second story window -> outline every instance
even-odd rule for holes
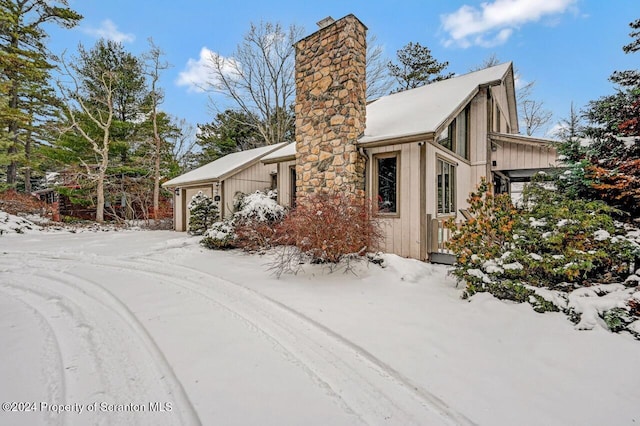
[[[454,152],[463,158],[469,159],[470,143],[470,108],[468,105],[449,125],[444,131],[440,133],[436,139],[436,142],[445,148],[452,152]]]

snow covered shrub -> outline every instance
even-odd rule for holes
[[[345,256],[356,253],[362,255],[375,250],[381,240],[382,235],[378,224],[372,214],[372,207],[370,202],[363,202],[352,196],[340,193],[319,193],[305,196],[277,229],[277,237],[280,244],[291,246],[295,246],[299,253],[308,256],[312,263],[339,263]]]
[[[275,194],[272,190],[267,192],[257,191],[251,194],[237,194],[234,203],[235,211],[232,218],[216,223],[205,233],[205,238],[200,242],[203,246],[213,249],[240,248],[251,251],[267,248],[271,246],[277,224],[282,221],[286,213],[286,209],[275,202]]]
[[[234,214],[235,230],[236,237],[235,244],[237,247],[252,251],[271,247],[275,232],[275,226],[284,219],[286,213],[286,209],[275,202],[275,193],[271,191],[266,193],[259,191],[254,193],[240,197],[237,204],[237,210]]]
[[[640,253],[640,246],[626,237],[622,226],[613,220],[612,215],[620,213],[600,201],[590,201],[568,197],[537,182],[532,183],[525,188],[522,207],[516,210],[510,202],[490,193],[490,186],[483,183],[476,192],[471,194],[469,201],[473,218],[463,225],[452,237],[448,247],[456,254],[456,263],[452,271],[459,281],[466,284],[464,298],[479,292],[489,292],[498,298],[530,303],[537,311],[562,310],[571,316],[583,328],[589,328],[596,323],[594,315],[611,325],[612,330],[619,328],[616,324],[630,324],[639,318],[632,313],[632,306],[626,303],[637,284],[631,274],[634,261]],[[600,286],[598,291],[576,292],[580,289],[593,288],[596,284]],[[624,310],[629,316],[621,315],[621,311],[608,312],[615,308]],[[595,304],[601,308],[591,308]]]
[[[234,248],[234,245],[236,237],[233,220],[216,221],[204,234],[204,238],[200,242],[200,244],[209,249],[219,249],[217,250]]]
[[[187,207],[188,207],[190,215],[189,220],[189,233],[193,235],[203,235],[208,228],[219,218],[219,211],[217,206],[212,199],[206,195],[200,190],[196,195],[193,196]]]

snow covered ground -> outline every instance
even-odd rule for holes
[[[45,424],[148,424],[299,425],[408,424],[555,425],[628,425],[640,423],[640,343],[627,335],[612,334],[601,328],[578,332],[563,314],[537,314],[528,306],[501,302],[484,293],[464,302],[454,281],[446,276],[446,268],[386,255],[387,268],[361,263],[355,267],[357,273],[326,272],[320,267],[305,267],[303,274],[277,279],[266,273],[268,258],[236,252],[215,252],[200,248],[196,238],[169,231],[49,232],[30,230],[25,234],[0,235],[0,400],[3,404],[0,424],[22,425]]]

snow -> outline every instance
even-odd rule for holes
[[[232,251],[215,252],[201,248],[196,238],[169,231],[140,231],[136,232],[74,233],[39,232],[0,236],[0,357],[0,401],[38,402],[33,412],[0,412],[0,424],[22,425],[43,424],[112,424],[339,425],[372,424],[407,425],[414,424],[567,425],[633,424],[640,422],[639,370],[640,344],[627,334],[611,334],[600,327],[578,332],[562,313],[537,314],[527,305],[501,302],[485,292],[466,301],[445,267],[383,254],[385,268],[363,262],[352,264],[352,270],[330,273],[320,265],[305,265],[302,272],[277,279],[265,272],[273,258]],[[585,293],[574,305],[579,306],[594,298]],[[53,412],[66,404],[70,412]]]
[[[534,260],[539,261],[543,260],[543,257],[540,255],[536,253],[529,253],[529,256]]]
[[[530,226],[535,228],[539,227],[543,227],[547,225],[547,222],[545,218],[539,219],[537,219],[533,217],[529,217]]]
[[[221,180],[227,177],[231,173],[258,160],[264,156],[284,146],[285,143],[271,145],[229,154],[214,161],[170,180],[164,183],[162,187],[173,187],[186,184],[215,180]]]
[[[610,239],[611,237],[610,233],[608,231],[601,229],[600,229],[594,232],[594,239],[597,241],[604,241]]]
[[[291,142],[282,147],[275,151],[267,155],[262,158],[262,162],[267,163],[271,163],[275,162],[284,161],[289,158],[295,158],[296,152],[296,142]]]
[[[366,113],[367,121],[364,135],[358,142],[365,143],[407,136],[436,132],[449,116],[476,92],[479,86],[499,81],[505,78],[512,65],[510,62],[445,80],[380,98],[368,104]]]
[[[568,296],[568,307],[581,314],[581,318],[576,328],[580,330],[592,330],[601,320],[599,315],[614,308],[624,308],[631,295],[635,290],[626,288],[621,284],[606,284],[604,285],[596,285],[589,287],[585,287],[574,290]]]
[[[37,232],[43,229],[31,221],[25,218],[10,214],[0,210],[0,235],[19,233],[17,234]]]

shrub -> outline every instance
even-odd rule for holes
[[[286,212],[285,208],[277,204],[274,198],[275,193],[270,191],[266,193],[258,191],[257,192],[241,197],[237,204],[238,210],[234,213],[235,231],[236,236],[235,245],[240,248],[251,251],[268,248],[272,246],[275,233],[275,227],[284,219]]]
[[[196,195],[193,196],[187,207],[188,207],[190,213],[189,222],[189,233],[192,235],[203,235],[208,228],[219,218],[219,211],[217,206],[212,199],[206,195],[200,190]]]
[[[471,218],[454,232],[447,246],[457,255],[452,274],[466,286],[463,298],[478,292],[489,292],[498,298],[530,303],[536,311],[561,310],[575,317],[577,323],[583,312],[567,304],[574,290],[599,284],[604,286],[600,292],[587,292],[590,297],[598,297],[611,292],[622,291],[616,297],[626,298],[629,288],[638,284],[629,279],[634,261],[640,253],[640,246],[626,237],[621,224],[615,222],[611,216],[621,213],[602,202],[571,198],[550,188],[543,182],[535,182],[525,187],[522,206],[517,209],[503,196],[492,195],[490,186],[484,182],[469,198]],[[614,305],[597,311],[598,315],[615,331],[639,318],[633,312],[633,302],[623,309]],[[623,310],[628,316],[622,315],[622,311],[608,312],[614,308]],[[453,230],[456,224],[451,222],[446,225]],[[592,316],[593,308],[585,308]],[[600,307],[606,306],[601,300]]]
[[[215,224],[205,233],[205,237],[201,242],[204,247],[215,249],[240,248],[250,251],[271,247],[275,232],[275,227],[284,217],[287,209],[277,204],[274,198],[275,193],[271,191],[267,192],[257,191],[249,195],[243,194],[238,194],[234,203],[235,211],[232,218]]]
[[[233,222],[232,220],[225,220],[214,223],[204,234],[204,238],[199,242],[205,247],[211,249],[227,249],[234,248],[234,242],[236,237]]]
[[[295,246],[298,252],[309,257],[312,263],[337,263],[347,255],[355,253],[364,254],[375,250],[381,240],[382,235],[378,224],[372,216],[372,207],[370,202],[363,202],[352,196],[339,193],[320,193],[307,195],[299,201],[298,205],[285,219],[277,229],[277,239],[280,244]]]

